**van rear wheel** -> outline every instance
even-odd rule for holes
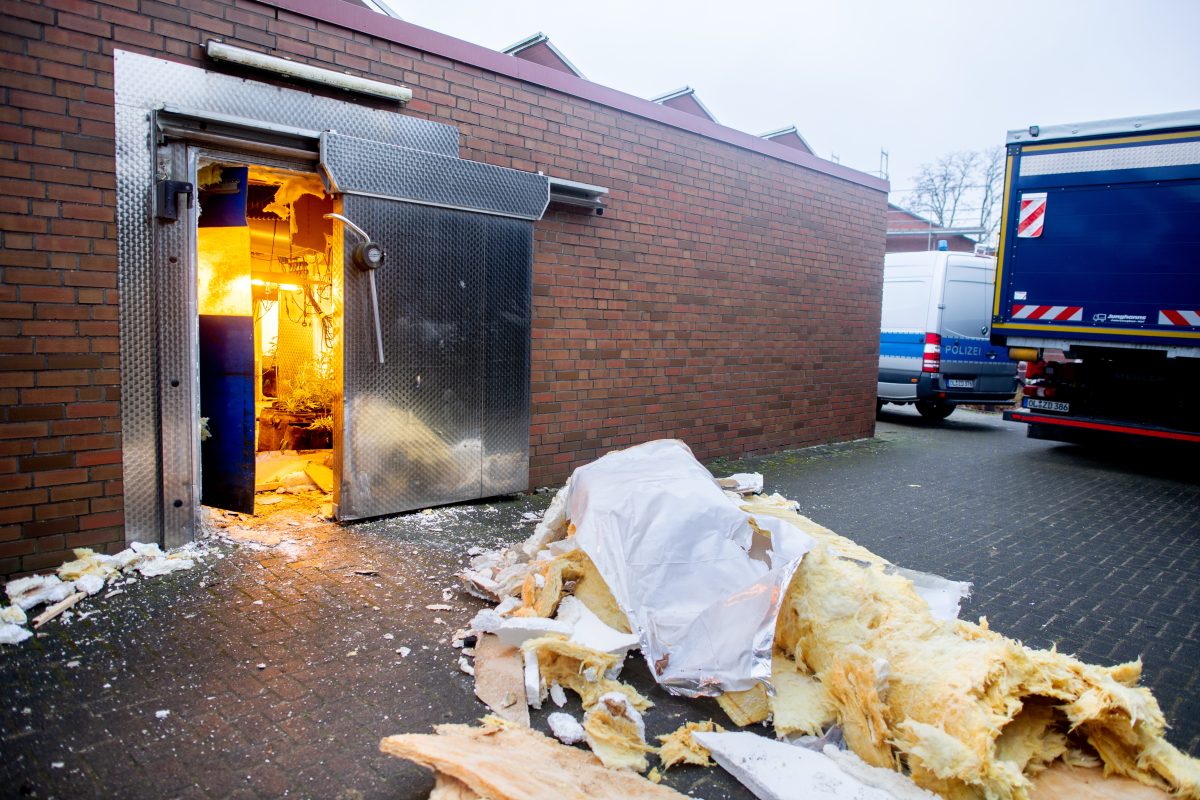
[[[918,400],[915,404],[917,410],[920,415],[927,419],[942,420],[948,417],[956,409],[956,404],[944,401],[936,401]]]

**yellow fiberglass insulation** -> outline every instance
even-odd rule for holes
[[[863,548],[798,515],[777,497],[751,500],[742,506],[751,514],[777,516],[816,537],[818,545],[804,557],[787,592],[777,624],[774,646],[825,685],[850,747],[869,765],[908,769],[916,783],[951,800],[1025,800],[1031,787],[1029,778],[1055,760],[1078,758],[1079,750],[1096,752],[1106,773],[1123,775],[1193,800],[1200,800],[1200,763],[1177,750],[1164,739],[1165,721],[1150,690],[1137,685],[1140,663],[1106,667],[1090,665],[1060,652],[1032,649],[989,630],[985,623],[937,620],[906,578],[886,572],[886,562]]]
[[[626,696],[637,711],[644,711],[654,704],[628,684],[606,677],[607,673],[623,660],[623,656],[597,651],[570,641],[558,635],[549,635],[527,640],[521,645],[521,650],[536,653],[540,677],[545,684],[555,683],[578,694],[585,709],[591,709],[602,696],[611,692],[619,692]]]
[[[522,606],[513,612],[513,616],[527,616],[549,617],[553,616],[565,591],[564,582],[575,581],[573,594],[608,626],[623,633],[631,632],[626,615],[621,611],[609,589],[590,558],[581,550],[576,549],[545,561],[534,562],[521,588]]]
[[[659,757],[665,771],[672,766],[682,763],[705,767],[712,765],[711,752],[696,742],[692,734],[696,732],[724,732],[724,728],[710,720],[698,722],[687,722],[671,733],[657,737],[660,742]]]

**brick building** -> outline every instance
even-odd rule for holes
[[[940,241],[946,241],[948,251],[975,253],[977,241],[958,229],[944,229],[929,219],[890,203],[887,210],[887,229],[886,252],[923,252],[937,249]]]
[[[608,89],[560,69],[468,44],[337,0],[197,0],[176,4],[151,0],[3,2],[0,24],[0,409],[0,574],[52,567],[78,546],[117,550],[130,541],[186,541],[201,500],[199,409],[206,333],[197,366],[196,252],[219,231],[240,232],[252,249],[267,226],[291,249],[254,268],[254,400],[262,401],[286,375],[284,305],[302,308],[305,345],[335,356],[347,389],[332,410],[338,480],[371,501],[393,490],[378,475],[408,460],[372,465],[354,449],[386,439],[397,454],[415,433],[392,434],[399,406],[384,406],[383,427],[362,431],[369,407],[351,393],[402,370],[407,318],[394,285],[401,265],[441,259],[445,244],[432,229],[482,236],[480,276],[494,276],[494,253],[511,253],[515,286],[475,288],[480,331],[513,330],[512,359],[479,350],[443,302],[419,321],[445,325],[435,342],[472,354],[487,386],[454,385],[459,355],[406,376],[406,393],[438,386],[438,409],[472,414],[475,436],[438,442],[439,454],[411,467],[415,484],[457,459],[484,459],[467,489],[423,495],[425,504],[560,482],[577,466],[611,449],[669,435],[689,442],[699,458],[766,452],[872,435],[887,184],[875,178],[692,114]],[[505,210],[511,196],[469,203],[389,194],[368,185],[387,176],[338,174],[330,165],[361,144],[387,169],[434,170],[550,193],[545,213]],[[330,207],[380,230],[402,215],[407,237],[387,239],[388,260],[379,273],[382,311],[377,360],[363,273],[350,266],[351,243],[341,224],[320,222]],[[507,478],[489,484],[488,402],[506,410],[522,441],[508,443]],[[207,42],[222,42],[228,54],[262,53],[319,69],[301,77],[218,59]],[[326,182],[279,214],[295,162]],[[408,104],[364,94],[345,75],[412,89]],[[487,371],[511,360],[521,386],[498,400]],[[242,204],[234,225],[206,227],[205,216],[231,197]],[[324,246],[300,247],[315,231],[327,245],[327,279],[303,271]],[[446,261],[420,302],[432,303],[455,286],[433,285],[461,267]],[[268,371],[259,310],[276,308]],[[363,501],[347,518],[400,510]],[[433,154],[413,144],[424,135],[450,151]],[[492,294],[511,291],[514,305],[493,309]],[[296,287],[278,272],[300,264]],[[324,346],[308,323],[328,323]],[[408,252],[420,238],[424,261]],[[286,104],[308,110],[283,117]]]

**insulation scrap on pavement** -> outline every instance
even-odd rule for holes
[[[107,586],[136,581],[135,573],[143,578],[155,577],[191,568],[208,553],[202,546],[191,544],[166,552],[162,551],[157,544],[136,543],[116,554],[97,553],[87,547],[74,549],[75,559],[60,565],[54,575],[33,575],[9,581],[4,588],[11,605],[0,609],[0,644],[15,644],[31,637],[32,632],[23,627],[29,619],[25,611],[44,604],[49,607],[31,620],[35,628],[63,615],[86,597],[97,594]],[[115,588],[108,596],[121,591]]]
[[[473,794],[449,793],[450,789],[442,788],[444,797],[478,797],[490,800],[592,800],[599,798],[622,798],[626,800],[678,800],[684,796],[669,788],[657,785],[630,771],[606,769],[594,755],[580,749],[564,745],[530,728],[511,724],[494,717],[485,717],[479,727],[449,724],[436,726],[434,734],[408,734],[385,737],[379,745],[382,752],[411,760],[436,771],[440,785],[445,786],[442,775],[452,779]]]
[[[659,756],[664,771],[675,765],[683,763],[704,767],[711,765],[710,752],[696,741],[694,734],[708,732],[724,732],[724,728],[710,720],[699,722],[687,722],[671,733],[657,737],[660,741]]]
[[[536,708],[549,695],[561,706],[563,687],[580,695],[586,742],[605,765],[644,772],[654,747],[647,743],[641,716],[653,704],[618,677],[627,653],[638,649],[661,688],[679,696],[714,696],[736,726],[765,723],[777,739],[749,732],[723,733],[692,723],[662,738],[661,765],[706,763],[709,751],[745,783],[791,787],[767,798],[795,797],[829,777],[862,797],[939,797],[956,800],[1099,797],[1122,776],[1153,792],[1200,800],[1200,763],[1166,742],[1164,718],[1151,692],[1139,684],[1141,662],[1108,667],[1091,665],[1060,652],[1029,648],[976,623],[956,618],[970,585],[901,568],[799,514],[796,504],[777,495],[754,495],[763,486],[755,476],[738,475],[721,486],[679,441],[656,441],[612,453],[575,471],[525,542],[500,551],[478,553],[460,575],[469,592],[498,603],[471,623],[523,653],[525,699]],[[502,731],[494,721],[481,730],[446,725],[459,737],[486,738]],[[795,765],[777,785],[775,762]],[[492,795],[444,769],[485,798]],[[515,662],[510,660],[508,683],[515,685]]]

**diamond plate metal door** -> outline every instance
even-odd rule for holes
[[[528,464],[529,337],[532,224],[526,221],[379,198],[345,195],[341,212],[370,234],[386,253],[385,263],[376,273],[385,357],[381,365],[375,355],[373,316],[366,274],[355,267],[348,253],[345,264],[344,338],[344,393],[340,460],[341,481],[336,499],[339,519],[371,517],[526,488]]]

